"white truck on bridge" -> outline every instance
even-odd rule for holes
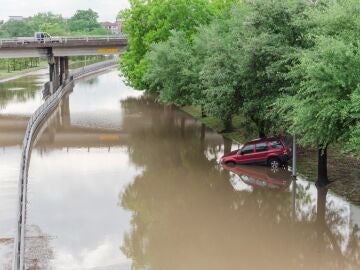
[[[17,37],[16,40],[17,42],[22,44],[37,43],[46,43],[59,42],[59,37],[53,37],[48,34],[49,33],[43,32],[35,32],[33,37]]]

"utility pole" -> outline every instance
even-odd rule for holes
[[[293,137],[293,141],[292,154],[293,155],[292,158],[292,176],[295,177],[296,177],[297,173],[296,172],[297,167],[296,169],[296,165],[297,161],[296,156],[297,158],[296,153],[296,136],[294,133]]]

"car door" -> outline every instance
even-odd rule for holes
[[[254,152],[254,144],[247,144],[240,150],[240,154],[236,156],[237,160],[237,163],[251,163],[254,157],[253,158]]]
[[[268,142],[259,142],[255,144],[255,151],[253,159],[254,157],[254,162],[258,163],[262,163],[267,161],[267,157],[270,150],[271,150],[267,143]]]

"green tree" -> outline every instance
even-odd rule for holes
[[[13,20],[9,20],[9,21],[2,25],[1,29],[3,32],[3,36],[10,37],[28,37],[33,36],[33,31],[29,25],[26,22],[22,21]]]
[[[184,32],[173,32],[167,41],[155,44],[146,58],[150,68],[146,70],[145,79],[151,90],[159,92],[161,100],[182,105],[200,105],[205,112],[223,120],[225,130],[231,130],[232,117],[238,110],[240,105],[239,100],[239,67],[242,58],[241,49],[241,31],[245,14],[243,10],[238,8],[231,11],[224,9],[222,15],[208,26],[199,27],[200,32],[193,35],[193,41],[188,39]]]
[[[68,34],[68,31],[66,22],[62,17],[61,15],[54,14],[50,12],[46,12],[48,13],[39,13],[33,16],[29,19],[29,24],[31,28],[35,31],[47,32],[51,35],[64,35]]]
[[[202,50],[206,55],[200,73],[201,82],[204,86],[204,106],[207,113],[222,120],[224,124],[224,131],[230,131],[232,128],[232,118],[239,110],[242,104],[243,88],[241,84],[241,70],[243,65],[244,59],[242,52],[244,35],[243,26],[244,19],[246,15],[246,9],[235,8],[229,14],[228,19],[218,19],[208,26],[201,29],[199,34],[195,41],[196,51],[200,54]]]
[[[147,61],[145,57],[150,50],[153,43],[164,41],[168,39],[172,30],[183,31],[189,39],[196,31],[196,27],[209,22],[211,18],[211,11],[208,0],[174,0],[170,1],[156,0],[152,1],[130,0],[131,7],[120,14],[120,18],[124,20],[124,31],[128,34],[129,46],[127,51],[120,60],[120,66],[122,71],[126,78],[128,83],[138,89],[144,89],[148,86],[144,80],[144,76],[148,65]]]
[[[87,9],[89,10],[77,10],[75,14],[68,20],[69,29],[71,32],[86,33],[90,33],[102,28],[100,24],[97,20],[98,18],[98,14],[94,11],[91,9]]]
[[[146,59],[150,67],[147,71],[144,77],[149,86],[149,90],[160,93],[160,99],[164,102],[174,103],[180,105],[186,105],[193,104],[193,94],[191,90],[191,84],[193,84],[193,77],[192,66],[193,68],[192,61],[193,57],[192,52],[192,48],[183,32],[172,32],[172,34],[167,41],[161,42],[154,45],[151,50]]]
[[[300,63],[293,68],[290,74],[295,84],[291,89],[292,93],[288,96],[280,99],[279,103],[282,110],[291,126],[291,131],[301,135],[301,144],[318,147],[318,184],[324,184],[328,183],[327,170],[327,148],[331,144],[350,140],[350,146],[354,146],[358,141],[359,119],[359,90],[360,80],[359,76],[360,68],[360,55],[359,42],[360,20],[358,15],[360,11],[360,3],[355,0],[348,0],[344,1],[329,1],[327,6],[319,9],[311,9],[309,19],[315,26],[310,33],[314,39],[315,47],[302,52],[300,59]]]
[[[274,119],[269,119],[269,114],[272,104],[280,94],[283,88],[289,86],[292,82],[284,76],[288,73],[290,67],[296,62],[296,58],[294,54],[297,50],[307,45],[302,26],[297,24],[297,20],[304,19],[304,13],[307,5],[301,1],[258,0],[250,2],[251,14],[245,23],[246,27],[243,52],[245,59],[242,69],[242,83],[245,92],[242,110],[246,116],[250,118],[258,127],[260,137],[264,137],[273,125],[280,119],[276,115]]]
[[[347,143],[347,149],[351,150],[353,152],[358,156],[360,156],[360,103],[360,89],[359,85],[358,85],[351,95],[351,102],[350,109],[351,115],[354,120],[350,128],[350,136]]]

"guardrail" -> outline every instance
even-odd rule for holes
[[[16,270],[24,269],[25,232],[26,214],[28,172],[30,160],[32,143],[33,143],[34,135],[43,120],[47,117],[50,112],[54,110],[59,103],[62,97],[71,89],[72,82],[69,81],[66,85],[62,87],[47,99],[35,112],[31,117],[28,123],[23,142],[20,169],[20,174],[18,188],[18,213],[16,231],[14,242],[15,247],[14,256],[13,269]]]
[[[34,44],[40,43],[38,44],[51,43],[64,43],[82,41],[82,42],[101,41],[106,41],[123,40],[128,38],[125,34],[120,34],[116,36],[87,36],[73,37],[69,36],[59,37],[53,37],[49,38],[37,39],[33,37],[24,37],[14,38],[4,39],[0,39],[0,47],[1,45],[12,44],[30,44],[36,43]]]
[[[34,113],[29,120],[23,141],[22,146],[19,181],[18,186],[18,203],[16,227],[14,242],[14,253],[13,270],[23,270],[25,266],[25,251],[26,217],[27,195],[28,173],[30,161],[32,145],[36,137],[36,133],[41,124],[58,105],[63,96],[69,92],[72,89],[74,80],[98,71],[116,64],[116,59],[105,61],[74,70],[71,74],[69,79],[53,94],[49,96],[46,100]]]
[[[111,66],[115,66],[117,63],[117,59],[113,59],[113,60],[102,61],[102,62],[97,63],[73,70],[70,74],[74,79],[78,79],[84,76],[85,75],[89,75],[94,72],[98,72],[100,70],[104,68],[107,68]]]

